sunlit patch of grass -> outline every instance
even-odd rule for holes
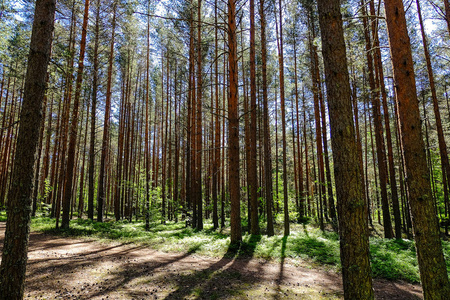
[[[0,222],[6,222],[6,211],[4,210],[0,210]]]
[[[374,276],[393,280],[396,279],[402,279],[414,283],[420,282],[419,272],[417,259],[413,241],[406,240],[372,239],[370,244],[371,262],[373,274]]]
[[[317,229],[310,227],[305,228],[305,230],[294,232],[286,238],[281,235],[277,235],[272,237],[263,236],[255,249],[255,256],[267,259],[279,259],[286,258],[308,260],[306,261],[321,263],[319,264],[338,266],[339,264],[339,243],[337,239],[337,235],[333,233],[324,233]]]

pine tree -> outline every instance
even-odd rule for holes
[[[318,0],[319,21],[322,35],[322,48],[324,59],[325,73],[331,133],[338,209],[341,259],[345,299],[374,299],[369,258],[369,251],[368,228],[366,214],[366,205],[364,199],[364,192],[362,188],[360,170],[358,162],[358,155],[352,111],[351,100],[351,93],[344,38],[342,18],[339,0]]]
[[[30,45],[30,51],[25,82],[22,108],[15,157],[15,161],[12,179],[12,185],[8,194],[7,221],[0,273],[0,300],[18,300],[23,298],[28,246],[30,229],[33,180],[34,168],[39,137],[39,132],[42,116],[42,108],[46,87],[47,69],[50,59],[56,4],[56,0],[36,0],[33,27]]]
[[[401,0],[384,1],[393,69],[398,111],[401,125],[401,136],[406,169],[411,211],[413,219],[413,227],[422,286],[425,299],[447,299],[450,294],[450,286],[444,260],[440,238],[437,218],[432,198],[431,188],[423,142],[420,115],[416,90],[415,76],[411,50],[411,46],[406,25],[404,6]]]

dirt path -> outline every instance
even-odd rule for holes
[[[342,285],[339,274],[318,269],[308,269],[301,266],[294,266],[291,262],[273,263],[255,259],[208,258],[189,253],[185,254],[161,252],[133,244],[106,244],[83,239],[66,238],[38,233],[31,233],[25,295],[25,299],[343,299]],[[394,282],[383,280],[375,280],[375,292],[377,299],[421,299],[421,286],[400,282]],[[3,246],[5,223],[0,223],[0,250]]]

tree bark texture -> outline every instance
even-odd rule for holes
[[[50,58],[56,4],[56,0],[36,0],[34,18],[25,82],[22,108],[15,155],[15,160],[12,178],[12,184],[8,194],[7,213],[7,221],[0,273],[0,300],[14,300],[23,298],[25,276],[27,260],[27,255],[30,227],[34,167],[36,160],[36,154],[42,115],[42,108],[46,87],[47,68]]]
[[[231,211],[230,215],[231,235],[231,244],[241,243],[242,239],[240,209],[240,191],[239,158],[239,127],[238,104],[238,67],[237,62],[238,58],[237,51],[236,26],[236,0],[228,0],[228,49],[229,71],[228,120],[228,157],[229,179],[229,184]]]
[[[319,0],[318,5],[320,26],[322,34],[322,48],[324,61],[332,144],[338,208],[341,258],[345,299],[374,299],[369,256],[368,225],[366,215],[366,206],[361,181],[361,175],[358,162],[358,153],[355,135],[354,121],[352,116],[351,93],[347,63],[342,19],[339,0]]]
[[[384,1],[393,68],[398,111],[400,120],[401,137],[406,168],[408,190],[410,199],[414,235],[416,246],[423,292],[425,299],[447,299],[450,294],[450,286],[444,260],[435,210],[433,202],[421,126],[420,115],[416,90],[415,78],[410,41],[407,30],[403,2],[399,0]]]

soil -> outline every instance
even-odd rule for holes
[[[153,250],[147,247],[133,244],[103,243],[87,239],[69,238],[40,233],[32,232],[30,238],[25,294],[25,299],[343,299],[341,274],[319,267],[307,268],[294,261],[285,260],[277,263],[253,258],[218,258],[204,257],[191,253],[167,253]],[[376,299],[422,299],[420,285],[415,285],[404,282],[375,279],[374,284]],[[5,223],[0,223],[0,251],[3,246]]]

